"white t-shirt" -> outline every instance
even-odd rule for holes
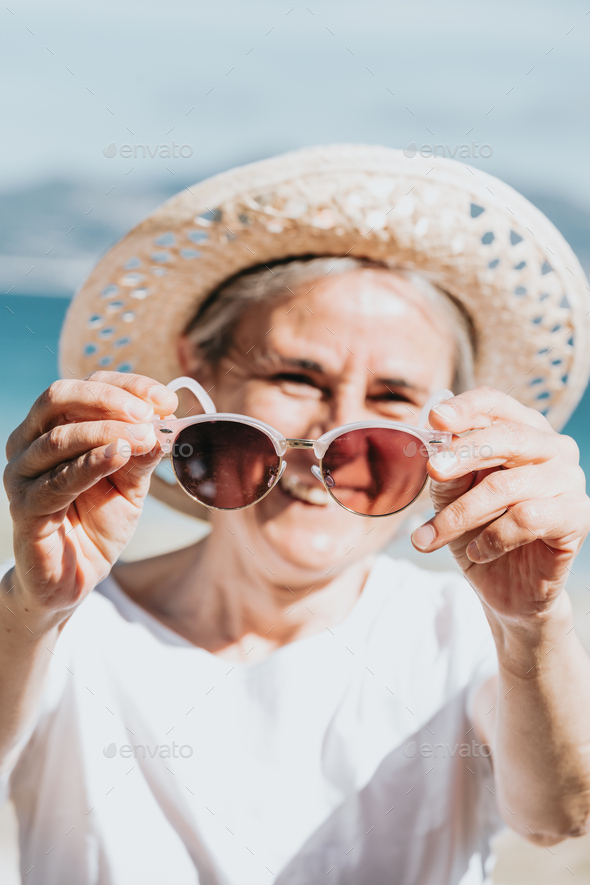
[[[482,885],[491,866],[488,839],[503,826],[496,804],[491,760],[476,739],[471,710],[475,690],[497,671],[497,657],[488,624],[474,591],[459,573],[429,571],[382,554],[376,559],[359,600],[342,624],[279,648],[261,662],[233,664],[184,640],[133,602],[109,576],[66,623],[53,654],[41,714],[12,772],[5,780],[19,814],[22,879],[29,885],[311,885]]]

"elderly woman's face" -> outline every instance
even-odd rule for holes
[[[257,418],[277,428],[285,437],[315,439],[328,430],[347,423],[377,419],[387,419],[416,424],[421,406],[435,390],[450,385],[454,367],[454,343],[444,318],[404,279],[387,270],[358,269],[332,278],[327,276],[305,285],[287,302],[252,306],[243,315],[235,331],[232,350],[215,369],[191,366],[184,343],[185,368],[208,387],[215,385],[211,393],[219,411],[237,412]],[[289,450],[285,458],[287,466],[279,485],[258,504],[241,512],[215,514],[211,521],[230,525],[268,564],[281,562],[306,571],[326,570],[354,548],[354,559],[383,546],[406,515],[402,513],[378,519],[368,519],[349,513],[333,500],[309,470],[316,460],[311,450]]]

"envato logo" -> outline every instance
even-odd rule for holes
[[[154,448],[153,444],[138,442],[133,445],[123,440],[117,447],[117,453],[125,457],[151,456]],[[194,450],[191,444],[185,443],[179,444],[175,442],[170,451],[166,453],[175,458],[181,457],[184,458],[190,458],[193,454]]]
[[[113,758],[118,755],[125,759],[134,758],[153,758],[157,757],[164,758],[181,758],[185,759],[190,758],[193,754],[193,748],[189,745],[178,745],[174,742],[170,744],[145,745],[141,744],[132,745],[126,744],[118,746],[114,742],[103,748],[103,755],[108,758]]]
[[[489,744],[480,744],[473,740],[469,743],[464,743],[451,745],[447,743],[437,743],[435,744],[425,743],[418,746],[416,741],[411,741],[404,747],[403,754],[408,758],[413,758],[418,754],[424,758],[454,758],[455,754],[461,757],[483,757],[487,758],[491,756],[492,752]]]
[[[471,144],[465,143],[452,145],[446,144],[424,144],[419,147],[413,142],[407,145],[403,152],[407,158],[412,158],[418,154],[422,157],[426,158],[438,156],[452,158],[456,156],[460,158],[478,158],[489,159],[493,154],[493,147],[487,143],[479,145],[472,140]]]
[[[490,458],[494,455],[492,446],[485,444],[481,446],[476,445],[462,444],[463,445],[443,446],[437,451],[437,458],[443,459],[448,456],[449,461],[454,458],[465,459]],[[430,457],[430,452],[428,448],[425,444],[419,444],[416,440],[412,440],[404,446],[402,450],[406,457],[414,457],[417,453],[426,458]]]
[[[170,144],[157,144],[153,146],[146,144],[122,144],[118,149],[115,142],[110,142],[103,150],[104,157],[113,158],[118,154],[124,158],[153,158],[157,157],[164,158],[190,158],[193,154],[193,148],[188,144],[177,145],[174,141]]]

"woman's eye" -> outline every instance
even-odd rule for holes
[[[319,394],[321,393],[318,386],[310,377],[303,374],[295,373],[278,373],[272,377],[272,381],[279,384],[286,390],[290,392],[310,394],[313,390]]]
[[[381,410],[384,416],[388,416],[392,419],[405,421],[409,420],[410,416],[419,414],[420,406],[412,399],[402,392],[386,390],[370,397],[375,407]]]
[[[300,384],[304,384],[308,385],[315,386],[312,381],[309,377],[302,374],[292,373],[279,373],[273,377],[273,380],[278,381],[286,381],[295,383]]]
[[[410,399],[405,395],[403,393],[387,390],[374,395],[370,398],[387,402],[398,403],[410,403]]]

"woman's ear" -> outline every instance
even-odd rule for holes
[[[211,366],[206,360],[202,359],[194,345],[187,336],[183,335],[179,339],[177,347],[177,353],[182,375],[195,379],[209,392],[214,386],[213,374]],[[179,407],[176,413],[178,417],[185,417],[189,415],[198,415],[203,411],[203,407],[198,401],[195,395],[182,387],[177,393],[179,400]]]
[[[192,341],[185,335],[181,335],[178,341],[177,350],[178,359],[182,370],[182,374],[193,378],[204,386],[208,387],[211,382],[211,371],[208,363],[199,356],[197,349]]]

